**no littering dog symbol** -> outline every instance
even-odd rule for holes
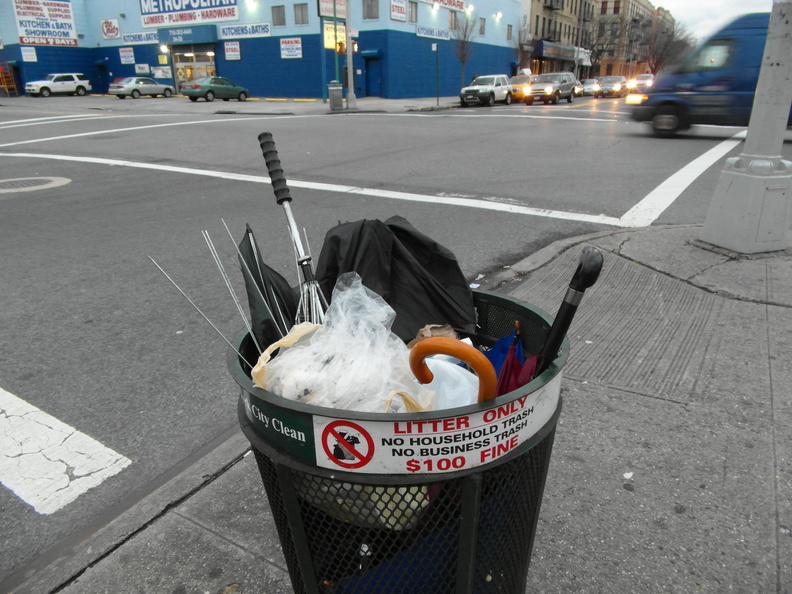
[[[322,444],[325,453],[332,462],[345,469],[354,469],[363,467],[371,460],[374,454],[374,441],[365,429],[354,422],[345,420],[332,422],[326,426],[322,433]]]

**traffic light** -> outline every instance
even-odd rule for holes
[[[359,45],[357,40],[353,40],[352,42],[353,46],[352,44],[353,53],[359,53]]]
[[[345,54],[346,52],[346,45],[344,41],[338,41],[336,44],[336,52],[339,54]]]

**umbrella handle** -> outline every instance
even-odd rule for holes
[[[265,161],[276,198],[276,202],[281,205],[285,202],[291,202],[292,199],[275,145],[272,133],[268,132],[262,132],[258,137],[260,145]]]
[[[470,366],[479,378],[478,403],[494,398],[496,394],[497,375],[490,361],[477,349],[457,339],[445,337],[429,337],[421,340],[410,350],[409,361],[411,370],[420,383],[430,383],[434,377],[424,360],[431,355],[442,354],[458,358]]]

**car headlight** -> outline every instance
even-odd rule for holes
[[[625,98],[625,103],[629,105],[639,105],[648,100],[648,96],[644,95],[636,94],[630,94]]]
[[[553,92],[553,87],[551,86],[546,86],[544,89],[544,93],[548,95],[552,94]]]
[[[615,91],[619,91],[621,88],[621,84],[618,84],[618,83],[614,85],[613,90]]]
[[[652,86],[653,85],[653,81],[648,81],[647,80],[646,85],[647,88]]]

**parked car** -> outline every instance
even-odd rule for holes
[[[656,79],[646,93],[634,95],[627,100],[634,106],[632,116],[636,121],[649,122],[656,136],[671,137],[694,124],[748,126],[760,72],[770,17],[770,13],[754,13],[739,17],[719,31],[684,58],[679,66]],[[792,111],[786,125],[792,124]]]
[[[460,101],[463,108],[469,104],[479,104],[487,106],[492,106],[496,101],[500,101],[507,105],[511,104],[512,98],[512,88],[506,75],[485,75],[476,77],[469,86],[462,88],[460,92]]]
[[[557,104],[562,98],[566,98],[568,103],[572,103],[574,99],[574,89],[576,80],[573,74],[568,72],[560,72],[556,73],[549,73],[537,75],[535,81],[531,83],[530,93],[524,97],[524,103],[529,106],[536,100],[542,100],[545,104],[550,103]]]
[[[225,101],[232,99],[237,99],[240,101],[246,101],[249,96],[249,92],[247,88],[237,85],[229,79],[222,77],[212,76],[214,77],[204,77],[181,83],[180,88],[181,93],[194,102],[200,98],[204,98],[208,102],[214,101],[215,98],[219,98]]]
[[[114,82],[109,85],[108,94],[115,95],[120,99],[124,99],[129,96],[136,100],[142,95],[147,95],[153,97],[160,95],[166,98],[171,97],[175,90],[173,86],[164,83],[160,83],[151,78],[145,77],[127,77]]]
[[[595,93],[595,97],[604,97],[608,96],[619,97],[625,97],[628,93],[626,76],[606,76],[600,79],[600,87],[599,92]]]
[[[583,82],[583,89],[582,94],[585,96],[593,96],[597,94],[600,90],[599,79],[585,79]]]
[[[638,74],[635,78],[628,81],[628,88],[630,92],[637,92],[641,93],[646,91],[650,87],[652,86],[654,79],[654,75],[650,73]]]
[[[522,102],[524,99],[526,90],[529,88],[530,84],[536,77],[536,76],[521,74],[510,78],[509,82],[512,88],[512,100]]]
[[[48,74],[44,79],[35,81],[27,82],[25,86],[25,92],[34,97],[42,96],[47,97],[53,94],[63,94],[83,96],[93,88],[87,76],[81,73],[58,73],[56,74]]]

